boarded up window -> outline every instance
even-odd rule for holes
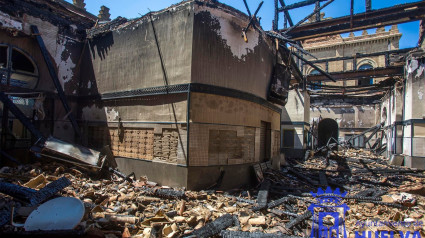
[[[283,130],[283,147],[288,148],[293,148],[294,146],[294,140],[295,130]]]
[[[7,67],[7,47],[3,46],[0,46],[0,69],[8,68]]]
[[[267,160],[265,159],[270,159],[271,149],[271,123],[267,122],[261,121],[260,134],[260,162]]]
[[[255,128],[244,127],[240,131],[240,135],[238,135],[238,131],[235,127],[236,130],[209,130],[209,137],[208,160],[208,165],[216,165],[237,164],[250,163],[254,161],[255,153]]]

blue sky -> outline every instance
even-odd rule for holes
[[[104,5],[110,8],[111,18],[113,19],[119,16],[130,18],[135,18],[145,14],[150,10],[155,11],[160,10],[181,1],[178,0],[86,0],[86,9],[97,16],[100,6]],[[399,25],[399,30],[403,35],[400,41],[400,48],[416,47],[419,35],[419,22],[411,22]],[[350,14],[350,0],[336,0],[323,10],[325,17],[338,17]],[[270,30],[272,26],[272,21],[274,17],[274,0],[264,0],[264,3],[257,16],[261,17],[261,24],[264,30]],[[418,0],[372,0],[372,9],[376,9],[383,8],[405,3],[418,2]],[[313,11],[314,5],[296,9],[290,11],[291,17],[295,23],[302,19]],[[246,13],[246,9],[242,0],[220,0],[220,2],[229,5]],[[365,12],[365,0],[354,0],[355,6],[354,13]],[[247,0],[249,7],[253,14],[261,0]],[[302,0],[285,0],[286,5],[301,1]],[[279,27],[283,28],[282,15],[280,18]],[[372,29],[368,31],[372,33],[376,30]],[[355,32],[356,36],[362,32]],[[73,0],[67,0],[69,3]]]

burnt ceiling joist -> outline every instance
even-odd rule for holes
[[[322,36],[338,34],[367,29],[390,25],[397,24],[419,20],[425,18],[425,1],[411,3],[398,5],[392,7],[369,11],[367,12],[356,14],[351,17],[350,15],[342,17],[325,20],[301,25],[286,33],[292,40],[303,40]],[[283,29],[279,32],[286,32],[288,29]]]
[[[335,96],[317,96],[313,97],[313,95],[310,99],[310,102],[311,106],[316,106],[337,105],[367,105],[376,104],[381,102],[382,95],[377,95],[375,96],[367,97]]]
[[[333,79],[338,81],[347,80],[354,80],[372,78],[399,76],[403,76],[403,66],[390,66],[383,68],[375,68],[367,70],[361,70],[349,71],[337,72],[329,73]],[[324,75],[306,75],[307,81],[331,81]]]
[[[378,56],[386,56],[395,55],[404,56],[409,52],[417,48],[405,48],[403,49],[391,50],[364,54],[360,53],[356,53],[355,55],[351,56],[337,57],[320,59],[318,60],[310,60],[311,63],[321,63],[337,61],[346,60],[360,59],[362,58]]]

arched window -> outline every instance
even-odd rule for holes
[[[2,75],[1,79],[0,84],[15,87],[34,89],[37,84],[38,80],[38,70],[36,65],[29,55],[19,49],[12,46],[6,45],[0,45],[0,74]]]
[[[309,75],[318,75],[321,73],[317,70],[315,69],[311,71]],[[312,85],[311,89],[314,90],[320,89],[320,86],[314,85]],[[312,83],[320,85],[322,84],[322,81],[313,81]]]
[[[318,75],[321,73],[317,70],[315,69],[311,71],[309,75]]]
[[[362,79],[358,80],[358,86],[362,86],[371,85],[373,84],[373,78],[365,78],[367,79]],[[359,67],[358,70],[368,70],[373,69],[373,66],[372,65],[367,63],[368,64],[364,64]]]

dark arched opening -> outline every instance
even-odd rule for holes
[[[326,146],[328,142],[331,137],[332,137],[336,140],[331,140],[331,144],[338,140],[338,136],[339,132],[338,124],[335,120],[328,118],[321,120],[318,125],[318,147]]]

